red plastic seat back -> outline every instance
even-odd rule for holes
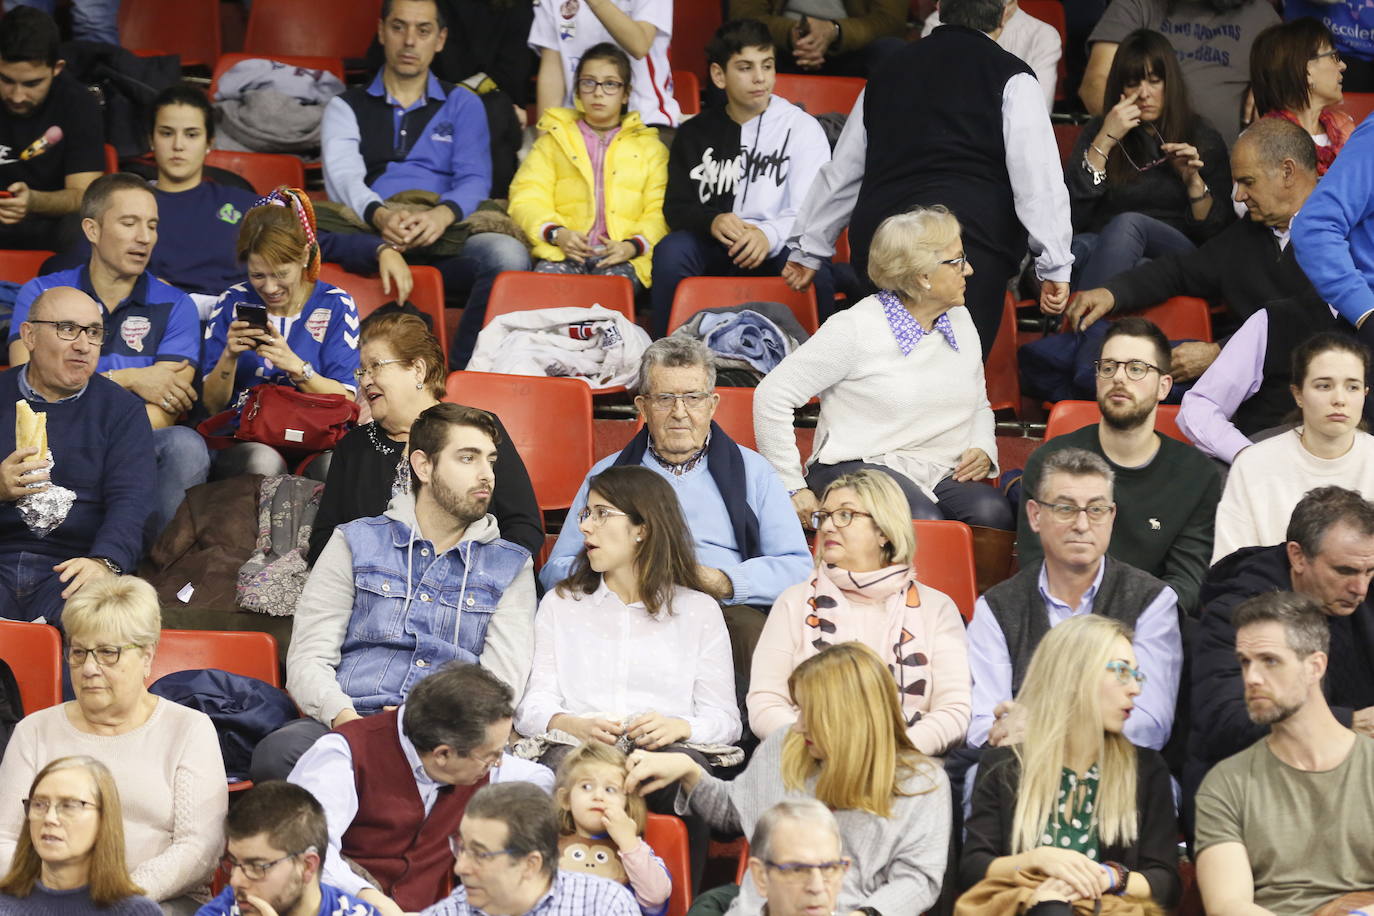
[[[1374,92],[1344,92],[1343,97],[1343,102],[1340,108],[1350,114],[1358,126],[1374,109]]]
[[[380,277],[366,277],[348,272],[339,265],[327,262],[321,265],[320,279],[344,290],[352,297],[361,318],[365,318],[382,305],[395,300],[395,294],[385,293]],[[410,266],[414,284],[409,300],[418,309],[433,319],[433,330],[445,355],[449,352],[445,325],[443,284],[442,276],[436,268],[427,266]]]
[[[494,281],[484,321],[484,327],[499,315],[535,309],[572,306],[585,307],[598,304],[634,320],[634,286],[627,277],[612,275],[585,275],[540,273],[529,271],[503,271]]]
[[[54,255],[54,252],[41,250],[20,250],[0,249],[0,280],[22,284],[39,275],[39,271],[43,263]]]
[[[123,0],[118,11],[118,27],[121,46],[136,52],[179,53],[183,66],[211,66],[221,54],[220,0],[178,0],[172,4],[165,0]]]
[[[259,679],[277,687],[281,686],[277,642],[271,634],[254,631],[212,631],[164,629],[154,657],[149,684],[167,674],[179,671],[211,668]]]
[[[717,387],[716,392],[721,397],[713,419],[736,444],[751,449],[757,449],[753,423],[752,405],[755,388],[746,387]]]
[[[18,684],[23,711],[27,715],[61,703],[61,689],[62,641],[59,631],[51,625],[0,619],[0,656],[10,667]]]
[[[206,158],[206,164],[234,173],[247,180],[258,194],[265,195],[280,186],[304,189],[306,180],[304,165],[300,158],[293,155],[220,150],[210,150]]]
[[[1045,441],[1098,422],[1102,417],[1095,401],[1064,400],[1055,403],[1051,410],[1046,426]],[[1178,425],[1179,405],[1159,404],[1156,413],[1156,431],[1187,444],[1192,444]]]
[[[849,115],[856,101],[866,84],[865,80],[853,77],[828,76],[778,73],[773,93],[803,108],[813,116],[834,113]]]
[[[1177,296],[1142,311],[1139,315],[1155,323],[1169,340],[1197,340],[1209,342],[1213,341],[1210,311],[1207,301],[1198,297]]]
[[[752,301],[771,301],[787,305],[803,328],[813,334],[819,326],[814,284],[803,292],[795,292],[779,277],[689,277],[680,282],[675,292],[668,323],[669,333],[688,321],[696,312],[713,307],[737,305]]]
[[[687,830],[685,824],[677,816],[648,813],[643,840],[663,861],[670,873],[672,884],[668,905],[667,916],[685,916],[692,903],[691,880],[691,870]]]
[[[695,73],[689,70],[672,70],[673,94],[683,115],[692,115],[699,114],[701,110],[701,85]]]
[[[1004,312],[998,334],[990,350],[984,366],[986,384],[990,406],[993,411],[1010,410],[1015,414],[1019,414],[1021,403],[1021,394],[1017,359],[1018,337],[1016,322],[1016,306],[1009,291],[1004,298]]]
[[[378,28],[382,0],[253,0],[243,46],[245,51],[260,56],[296,55],[335,56],[341,58],[363,58]]]
[[[914,520],[913,525],[916,541],[916,569],[918,582],[945,593],[954,601],[965,621],[972,620],[977,595],[972,536],[970,527],[962,522],[947,520]]]

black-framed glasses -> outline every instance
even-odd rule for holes
[[[54,326],[58,337],[63,340],[70,341],[76,340],[80,334],[84,332],[91,343],[98,345],[103,344],[107,337],[107,330],[101,324],[87,325],[81,325],[75,322],[35,319],[28,319],[29,324],[45,324]]]
[[[963,267],[969,263],[969,258],[965,255],[956,258],[940,260],[938,264],[953,266],[957,270],[962,271]]]
[[[835,510],[818,510],[813,512],[810,517],[813,528],[819,529],[826,520],[832,520],[837,529],[847,527],[853,520],[857,516],[872,518],[872,514],[867,512],[843,508]]]
[[[479,864],[484,864],[498,856],[505,855],[515,855],[517,851],[509,848],[488,851],[472,849],[466,846],[459,835],[450,835],[449,840],[449,846],[456,862],[466,854]]]
[[[808,880],[813,873],[818,873],[823,880],[832,880],[843,875],[851,865],[852,859],[846,858],[818,863],[776,862],[765,859],[764,866],[778,873],[779,877],[785,881],[799,884]]]
[[[117,646],[100,646],[89,649],[68,645],[64,650],[64,657],[69,665],[74,668],[78,668],[84,665],[88,656],[93,654],[99,666],[104,667],[112,667],[120,661],[123,650],[141,648],[136,644],[126,644]]]
[[[627,513],[610,506],[600,505],[595,507],[585,506],[577,515],[578,523],[584,523],[593,517],[597,525],[603,524],[610,519],[616,517],[628,517]]]
[[[1142,165],[1135,162],[1128,152],[1124,143],[1120,145],[1120,149],[1130,165],[1138,172],[1145,172],[1161,165],[1168,161],[1169,156],[1162,151],[1162,146],[1166,142],[1152,123],[1146,122],[1141,122],[1140,127],[1148,129],[1154,136],[1161,148],[1161,156]]]
[[[1106,669],[1110,672],[1115,673],[1121,684],[1128,684],[1132,682],[1143,685],[1147,678],[1145,672],[1131,666],[1121,659],[1114,659],[1107,662]]]
[[[270,861],[240,861],[227,852],[221,857],[221,865],[227,877],[231,878],[235,868],[241,869],[245,877],[252,881],[263,881],[272,868],[281,863],[299,857],[315,848],[309,847],[305,850],[292,853]]]
[[[687,410],[695,412],[707,406],[713,396],[713,392],[699,391],[678,394],[670,393],[662,393],[642,396],[654,412],[666,413],[674,409],[676,403],[680,400]]]
[[[593,94],[598,88],[608,95],[617,94],[627,85],[619,80],[612,79],[599,81],[588,77],[577,79],[577,86],[580,92],[587,94]]]
[[[66,822],[73,820],[87,810],[99,810],[100,805],[85,800],[73,798],[65,798],[56,800],[44,798],[22,799],[23,806],[27,817],[33,820],[42,820],[46,818],[49,812],[55,808],[59,820]]]
[[[1121,360],[1102,358],[1093,361],[1094,371],[1098,377],[1105,380],[1114,378],[1120,368],[1124,367],[1127,378],[1134,381],[1138,381],[1146,377],[1149,371],[1154,371],[1162,375],[1166,374],[1163,369],[1155,365],[1139,359]]]
[[[1309,61],[1317,61],[1325,58],[1329,58],[1333,64],[1338,65],[1342,62],[1343,58],[1339,51],[1333,49],[1316,54],[1309,57]]]
[[[1092,524],[1099,524],[1105,522],[1112,516],[1116,509],[1115,505],[1110,503],[1081,506],[1070,503],[1065,504],[1044,502],[1031,498],[1043,510],[1048,511],[1055,520],[1062,523],[1071,523],[1075,521],[1079,513],[1084,513]]]

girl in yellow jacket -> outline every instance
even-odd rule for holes
[[[580,59],[575,75],[577,108],[548,108],[536,126],[546,133],[538,139],[514,177],[510,189],[509,213],[532,240],[536,272],[615,274],[631,279],[637,289],[649,287],[653,245],[668,232],[662,208],[667,180],[668,151],[653,128],[644,126],[637,112],[624,113],[630,93],[630,63],[624,51],[610,42],[591,46]]]

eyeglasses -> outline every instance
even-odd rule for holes
[[[1143,379],[1151,369],[1161,375],[1166,374],[1162,368],[1139,359],[1124,361],[1113,359],[1098,359],[1093,362],[1094,369],[1098,377],[1104,379],[1111,379],[1115,377],[1119,368],[1124,366],[1126,375],[1128,379],[1137,381]]]
[[[469,753],[465,756],[489,769],[498,765],[503,757],[504,750],[498,750],[492,754],[484,756],[480,756],[475,753]]]
[[[872,513],[848,509],[838,509],[833,511],[823,510],[814,511],[809,518],[813,528],[819,529],[826,520],[832,520],[836,529],[847,527],[857,515],[872,518]]]
[[[712,392],[700,391],[680,394],[673,394],[667,393],[641,396],[648,402],[651,409],[656,412],[663,413],[671,411],[680,400],[689,411],[697,411],[706,406],[713,396]]]
[[[600,81],[590,78],[579,78],[576,83],[579,91],[585,94],[593,94],[599,87],[606,95],[612,95],[621,91],[625,86],[624,82],[617,80],[606,80]]]
[[[1079,513],[1084,513],[1092,524],[1099,524],[1108,520],[1114,512],[1116,508],[1114,504],[1098,504],[1086,506],[1080,506],[1073,504],[1048,503],[1031,499],[1044,510],[1048,511],[1055,520],[1062,523],[1071,523],[1075,521]]]
[[[245,877],[251,881],[263,881],[272,868],[281,863],[298,857],[315,849],[313,846],[299,852],[289,854],[274,860],[266,861],[252,861],[244,862],[227,853],[222,856],[220,864],[227,876],[231,878],[235,868],[241,869]]]
[[[397,363],[408,362],[408,360],[400,359],[389,359],[378,361],[371,366],[354,370],[352,374],[356,381],[360,383],[368,376],[375,376],[376,370],[386,365]]]
[[[1137,684],[1142,684],[1146,681],[1147,675],[1138,669],[1132,667],[1122,660],[1114,659],[1107,662],[1106,670],[1116,674],[1120,683],[1128,684],[1133,681]]]
[[[107,330],[101,325],[81,325],[71,321],[59,321],[35,319],[27,319],[30,324],[45,324],[54,326],[59,339],[73,341],[77,339],[80,333],[84,332],[91,343],[98,345],[103,344],[107,337]]]
[[[786,882],[799,884],[808,880],[813,872],[818,873],[825,880],[832,880],[843,875],[851,865],[852,860],[848,858],[812,864],[808,863],[781,863],[765,860],[765,866],[777,872],[780,878]]]
[[[578,523],[583,523],[594,517],[596,525],[600,525],[614,517],[628,517],[627,513],[609,506],[599,505],[594,508],[589,506],[583,508],[577,515]]]
[[[490,851],[481,851],[468,848],[458,835],[449,836],[449,846],[455,860],[461,860],[464,855],[469,855],[476,863],[485,864],[497,856],[509,854],[514,855],[517,851],[509,848]]]
[[[72,798],[59,799],[54,801],[46,798],[22,799],[23,806],[28,818],[38,821],[45,819],[50,811],[55,807],[59,820],[66,822],[72,821],[86,810],[99,810],[99,805],[88,801]]]
[[[1309,61],[1317,61],[1325,58],[1329,58],[1333,64],[1339,65],[1342,61],[1342,57],[1339,51],[1333,49],[1328,51],[1313,55],[1309,57]]]
[[[1132,159],[1124,144],[1119,147],[1130,165],[1138,172],[1144,172],[1154,168],[1168,161],[1170,157],[1166,154],[1143,165],[1138,164]],[[1141,122],[1140,126],[1148,129],[1154,136],[1161,147],[1165,142],[1155,126],[1148,122]]]
[[[89,649],[68,645],[64,651],[64,656],[68,664],[73,668],[83,666],[88,656],[93,654],[99,666],[104,667],[111,667],[119,663],[123,649],[142,648],[134,643],[120,646],[101,646]]]
[[[969,258],[966,256],[959,256],[961,257],[951,259],[941,260],[938,263],[942,265],[950,265],[961,271],[965,265],[969,263]]]

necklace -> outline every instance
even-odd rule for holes
[[[369,439],[376,450],[384,456],[399,455],[390,489],[390,495],[392,499],[411,490],[411,469],[403,448],[399,443],[391,442],[384,444],[377,431],[380,424],[375,421],[368,425],[368,431]]]

